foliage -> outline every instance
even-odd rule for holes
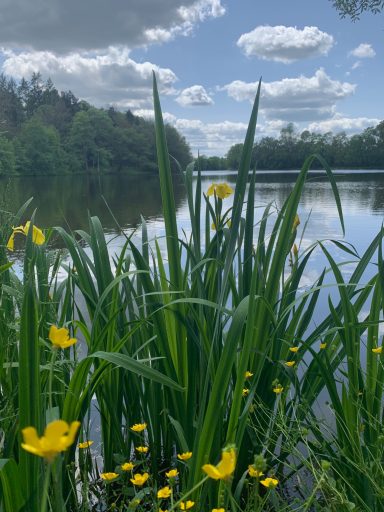
[[[384,120],[375,127],[366,128],[362,133],[349,137],[343,132],[334,135],[329,132],[324,134],[312,133],[306,130],[300,134],[296,133],[292,124],[282,129],[279,138],[267,137],[262,138],[254,144],[252,159],[252,167],[256,165],[258,169],[275,170],[298,169],[307,156],[314,153],[321,153],[329,164],[335,168],[382,169],[384,165]],[[236,144],[231,147],[226,156],[228,164],[222,168],[234,169],[238,168],[242,148],[242,144]],[[314,162],[313,168],[319,168],[319,163]]]
[[[349,17],[354,21],[358,19],[362,13],[367,11],[376,14],[382,11],[384,7],[384,0],[332,0],[334,7],[338,10],[341,17]]]
[[[5,245],[28,205],[14,215],[3,213],[0,250],[0,451],[1,508],[6,512],[31,511],[150,510],[168,509],[269,511],[350,510],[382,510],[384,501],[383,436],[384,355],[379,327],[384,309],[382,231],[361,256],[344,242],[320,241],[303,250],[300,244],[298,206],[310,167],[316,159],[323,165],[331,184],[342,230],[344,225],[340,200],[332,172],[320,154],[306,158],[295,185],[280,210],[267,206],[260,222],[255,226],[255,172],[248,183],[261,89],[259,85],[242,151],[232,207],[227,206],[231,187],[215,184],[203,195],[200,174],[190,164],[182,173],[188,200],[191,225],[190,235],[180,233],[176,220],[171,165],[155,78],[154,97],[156,144],[166,234],[164,247],[149,239],[144,218],[141,227],[141,244],[135,244],[129,235],[119,254],[111,258],[100,221],[90,216],[88,229],[70,233],[59,227],[45,230],[45,242],[35,236],[33,215],[26,231],[23,275],[19,275],[10,267]],[[315,249],[324,253],[328,266],[310,287],[299,286]],[[355,269],[347,280],[332,253],[332,244],[354,261]],[[319,413],[316,402],[326,392],[333,424]],[[52,247],[55,237],[61,237],[69,257],[64,260]],[[321,293],[328,298],[328,308],[314,321]],[[72,444],[77,420],[81,423],[79,442]],[[29,435],[28,451],[22,448],[20,433]],[[284,495],[296,486],[300,489],[294,501]],[[373,276],[364,282],[367,267],[373,267]],[[57,436],[58,430],[72,433],[69,438]],[[43,439],[53,442],[50,451],[43,444]]]
[[[0,75],[0,174],[58,174],[76,172],[84,173],[95,172],[156,172],[156,153],[153,122],[133,115],[130,111],[126,113],[118,112],[112,108],[108,110],[98,109],[76,98],[71,91],[59,93],[50,79],[43,83],[39,73],[34,73],[29,81],[22,78],[19,84],[4,75]],[[175,128],[167,125],[166,128],[170,151],[173,157],[184,167],[191,161],[191,154],[188,144]],[[177,165],[172,164],[174,170]]]

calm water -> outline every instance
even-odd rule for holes
[[[0,205],[14,211],[29,198],[34,197],[29,216],[36,207],[36,225],[43,227],[60,225],[72,229],[88,229],[88,214],[100,217],[109,244],[111,256],[122,246],[125,240],[103,201],[104,197],[122,229],[127,233],[138,227],[143,216],[147,222],[149,239],[160,238],[164,235],[164,228],[159,183],[157,176],[125,176],[83,177],[78,175],[61,177],[35,177],[0,179]],[[340,171],[336,173],[344,213],[346,229],[345,240],[353,244],[360,254],[367,247],[379,230],[384,219],[384,171]],[[305,187],[299,209],[301,222],[299,236],[307,218],[308,222],[302,238],[301,248],[308,247],[317,240],[343,238],[331,189],[326,175],[311,174]],[[265,206],[271,202],[279,209],[293,187],[297,176],[295,172],[270,172],[258,172],[256,191],[256,219],[260,218]],[[179,227],[189,234],[189,216],[185,193],[180,178],[175,182],[175,197]],[[303,286],[312,284],[326,264],[320,249],[315,249],[302,282]],[[236,173],[224,172],[205,172],[203,178],[203,191],[207,190],[211,183],[225,181],[235,186]],[[350,263],[351,257],[328,244],[338,261],[344,262],[343,271],[346,277],[353,271],[354,264]],[[231,206],[231,198],[225,200],[225,204]],[[139,229],[136,237],[139,242],[140,234]],[[13,256],[18,259],[18,250]],[[255,226],[255,237],[257,237],[257,226]]]

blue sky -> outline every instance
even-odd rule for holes
[[[50,76],[60,90],[71,90],[79,97],[101,107],[112,105],[121,110],[129,109],[146,117],[152,116],[151,69],[158,73],[164,117],[184,134],[194,152],[224,155],[231,145],[243,139],[257,82],[261,76],[263,81],[258,130],[258,136],[278,135],[281,128],[291,121],[297,130],[358,132],[384,119],[384,109],[380,87],[384,79],[383,55],[384,15],[364,14],[355,24],[348,19],[341,19],[329,0],[271,0],[264,2],[253,0],[97,0],[33,0],[1,0],[3,9],[0,19],[0,64],[3,72],[18,79],[39,70],[45,79]]]

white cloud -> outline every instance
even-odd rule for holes
[[[212,105],[213,101],[203,86],[199,85],[195,85],[181,91],[179,95],[176,100],[179,104],[185,107],[192,106],[205,106]]]
[[[219,0],[112,0],[108,1],[82,0],[33,0],[3,0],[0,21],[0,45],[4,47],[43,50],[49,49],[54,52],[65,54],[76,51],[100,50],[112,46],[124,45],[130,47],[156,42],[164,42],[179,34],[188,34],[197,23],[223,15],[226,11]]]
[[[225,121],[216,123],[205,123],[200,120],[194,119],[177,119],[174,115],[167,112],[163,112],[163,117],[165,121],[171,124],[185,136],[192,149],[193,154],[196,156],[198,151],[202,154],[207,155],[224,155],[232,145],[244,141],[248,124],[240,122]],[[153,118],[153,110],[149,109],[139,109],[132,112],[137,115],[147,118]]]
[[[352,65],[351,70],[354,70],[360,67],[361,67],[362,64],[361,61],[357,61]]]
[[[123,47],[111,47],[100,55],[92,55],[88,53],[72,53],[65,56],[59,56],[47,51],[39,51],[23,52],[19,54],[9,51],[4,52],[5,59],[2,69],[5,73],[19,79],[23,77],[28,77],[34,72],[40,72],[45,79],[51,77],[56,87],[60,90],[66,90],[71,89],[79,97],[97,106],[113,105],[123,109],[144,107],[152,103],[152,69],[157,73],[159,88],[162,94],[174,94],[173,85],[177,78],[173,71],[167,68],[162,68],[150,62],[139,63],[130,58],[130,53],[128,49]]]
[[[328,120],[317,122],[310,123],[307,129],[310,131],[315,132],[327,133],[328,132],[337,132],[344,131],[349,134],[353,133],[357,133],[367,128],[372,126],[376,126],[380,121],[380,119],[372,118],[361,117],[355,118],[343,117],[340,113],[333,118]]]
[[[262,83],[260,106],[261,110],[270,118],[279,118],[291,121],[305,121],[328,117],[334,112],[336,102],[354,93],[356,85],[331,79],[321,67],[312,77],[300,76],[296,78],[285,78],[279,81]],[[248,100],[252,102],[256,93],[258,82],[248,83],[237,80],[220,88],[220,90],[226,90],[228,95],[237,101]]]
[[[351,51],[349,55],[358,58],[371,58],[375,57],[376,53],[374,49],[372,48],[371,44],[363,43],[362,43],[357,47]]]
[[[244,34],[238,39],[237,44],[247,56],[255,56],[265,60],[271,60],[288,64],[297,60],[322,55],[326,55],[334,44],[334,39],[330,34],[321,31],[318,27],[308,26],[301,30],[294,27],[289,27],[288,26],[258,26],[252,31]]]

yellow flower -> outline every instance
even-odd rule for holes
[[[292,228],[292,234],[295,231],[300,224],[300,219],[298,214],[296,214],[294,220]]]
[[[299,349],[299,347],[297,346],[292,346],[294,347],[290,347],[289,350],[290,351],[294,353],[296,353]]]
[[[177,454],[177,458],[180,460],[185,461],[189,460],[192,456],[192,452],[185,452],[181,454]]]
[[[295,365],[295,361],[288,361],[284,363],[286,364],[285,365],[288,367],[293,367]]]
[[[134,477],[129,480],[136,486],[142,486],[148,480],[149,476],[150,475],[146,472],[142,474],[140,474],[138,473],[134,475]]]
[[[222,183],[220,184],[211,184],[207,192],[207,197],[214,195],[215,193],[217,197],[221,199],[224,199],[228,197],[233,193],[233,189],[226,183]]]
[[[103,480],[108,481],[110,481],[116,479],[119,475],[117,473],[113,472],[107,472],[105,473],[101,473],[100,476]]]
[[[175,478],[177,477],[179,473],[177,469],[173,469],[169,471],[164,474],[168,477],[166,478]]]
[[[225,512],[225,509],[223,508],[216,508],[212,509],[212,512]]]
[[[181,510],[187,510],[192,508],[195,504],[195,502],[188,500],[185,502],[181,502],[180,505]]]
[[[170,487],[168,486],[166,486],[158,490],[157,494],[157,498],[160,499],[166,499],[170,497],[172,493],[172,491]]]
[[[322,350],[326,348],[327,347],[327,343],[320,343],[320,350]]]
[[[69,338],[69,333],[68,329],[64,328],[58,328],[52,324],[49,331],[49,338],[55,348],[59,348],[64,349],[69,347],[73,345],[77,342],[77,338]]]
[[[250,476],[254,478],[258,478],[264,474],[261,470],[256,469],[253,465],[249,465],[248,468],[248,472]]]
[[[278,485],[279,481],[276,479],[269,477],[259,482],[265,487],[269,489],[273,489]]]
[[[159,509],[159,512],[168,512],[167,508],[166,510]]]
[[[131,462],[127,462],[121,465],[121,469],[124,471],[130,471],[134,468],[134,464]]]
[[[148,447],[144,446],[139,446],[135,448],[139,453],[147,453],[149,449]]]
[[[78,448],[83,449],[89,448],[94,442],[95,441],[89,440],[87,441],[85,441],[78,444]]]
[[[284,389],[280,384],[278,385],[273,388],[273,392],[277,394],[279,394],[283,392]]]
[[[249,395],[249,389],[245,388],[242,390],[242,396],[245,397]]]
[[[376,354],[381,354],[382,352],[382,346],[375,348],[372,349],[372,352]]]
[[[146,429],[147,425],[147,423],[144,423],[140,424],[135,424],[129,428],[131,429],[131,430],[135,432],[141,432]]]
[[[13,252],[14,248],[14,240],[15,234],[19,233],[27,236],[30,228],[30,221],[27,221],[25,226],[19,226],[13,229],[13,231],[7,243],[7,249]],[[45,237],[42,231],[34,225],[33,226],[32,241],[37,245],[42,245],[45,241]]]
[[[244,376],[245,378],[246,379],[251,378],[254,374],[252,372],[248,371],[246,371]]]
[[[221,461],[215,466],[209,464],[205,464],[202,468],[205,473],[211,478],[216,480],[221,479],[226,479],[234,472],[236,464],[236,453],[234,448],[223,451]]]
[[[22,430],[23,442],[21,445],[23,449],[35,455],[45,458],[48,462],[52,462],[58,453],[65,451],[70,446],[74,443],[77,432],[80,426],[80,422],[75,421],[70,424],[62,420],[57,420],[48,424],[45,429],[44,435],[40,438],[38,437],[36,429],[33,427],[27,427]]]

